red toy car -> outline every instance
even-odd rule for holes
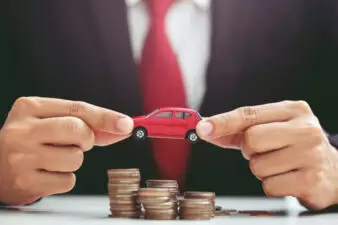
[[[134,122],[133,137],[137,140],[144,140],[148,137],[165,138],[172,138],[185,139],[191,143],[197,143],[200,139],[196,133],[195,130],[197,124],[202,118],[200,114],[194,110],[190,109],[182,108],[169,107],[165,108],[160,108],[144,116],[133,117]]]

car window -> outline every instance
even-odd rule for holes
[[[175,117],[179,119],[184,119],[184,112],[177,111],[176,113],[175,111]]]
[[[191,113],[185,112],[184,115],[184,119],[191,117],[193,115]]]
[[[160,112],[158,113],[153,117],[158,118],[171,118],[172,116],[172,112],[166,111],[164,112]]]

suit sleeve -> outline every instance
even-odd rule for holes
[[[326,88],[327,92],[329,92],[328,97],[329,97],[330,107],[326,110],[329,110],[331,117],[330,124],[332,124],[331,129],[330,133],[329,138],[330,143],[338,150],[338,93],[337,89],[338,85],[338,1],[332,1],[331,10],[331,26],[332,31],[328,42],[331,42],[331,54],[329,54],[329,58],[327,59],[330,63],[332,65],[332,69],[327,73],[329,73],[328,77],[329,83]]]
[[[10,35],[9,28],[5,15],[0,15],[0,129],[3,125],[3,124],[7,117],[7,115],[10,110],[14,100],[15,100],[15,94],[14,96],[15,90],[14,74],[15,62],[15,50],[14,46],[15,46],[14,42]]]

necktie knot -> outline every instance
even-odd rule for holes
[[[146,0],[149,12],[152,18],[154,17],[164,19],[170,7],[173,3],[176,0]]]

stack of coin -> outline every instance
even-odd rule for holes
[[[184,193],[184,198],[187,199],[209,199],[211,201],[212,205],[212,209],[213,217],[215,216],[216,207],[215,202],[215,198],[216,196],[214,192],[204,192],[192,191],[188,191]]]
[[[178,207],[179,209],[178,203],[178,199],[180,194],[179,187],[177,181],[173,180],[147,180],[146,183],[147,187],[150,188],[163,188],[167,189],[171,192],[172,196],[172,200],[176,202],[175,208],[177,209],[176,213],[178,213]]]
[[[175,220],[177,217],[177,199],[174,199],[170,190],[163,188],[140,188],[138,195],[138,202],[142,204],[144,211],[144,218],[151,220]]]
[[[111,217],[130,218],[138,218],[142,215],[141,207],[139,203],[137,203],[138,191],[140,187],[140,181],[141,177],[138,169],[130,168],[132,169],[111,169],[107,171],[108,177],[108,192],[110,204]]]
[[[180,199],[179,202],[180,206],[179,215],[180,219],[187,220],[208,220],[212,219],[213,215],[213,210],[212,201],[209,199],[191,199],[187,198],[189,199]]]

